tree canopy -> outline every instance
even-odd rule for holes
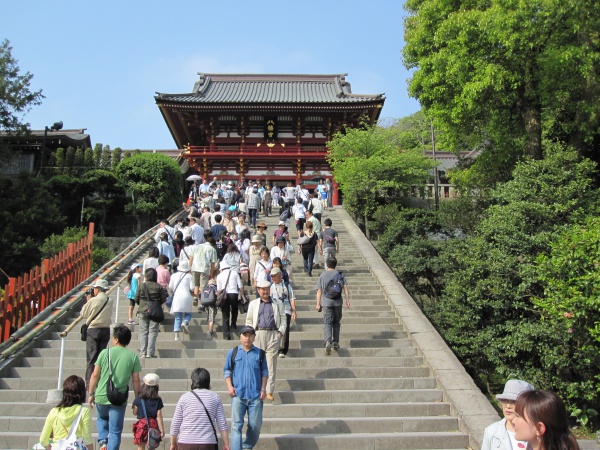
[[[354,214],[360,213],[366,217],[372,215],[379,204],[384,203],[390,198],[396,198],[409,193],[414,185],[423,184],[426,180],[432,163],[423,154],[422,149],[411,149],[405,150],[400,147],[399,132],[393,128],[366,127],[364,128],[346,129],[344,133],[337,133],[329,143],[328,160],[335,174],[335,178],[344,194],[344,202],[348,210]]]
[[[163,154],[143,152],[124,159],[116,167],[116,173],[119,180],[123,185],[128,195],[131,199],[131,203],[126,206],[126,210],[132,212],[139,219],[139,215],[149,215],[165,216],[178,209],[181,205],[182,193],[182,180],[179,165],[171,158]]]
[[[584,156],[597,151],[600,132],[600,103],[596,101],[600,93],[600,20],[594,0],[476,0],[468,3],[443,0],[407,0],[405,6],[409,14],[405,21],[405,47],[403,51],[405,67],[414,70],[409,86],[409,93],[420,101],[426,112],[445,133],[449,144],[456,150],[477,148],[484,143],[485,151],[494,155],[486,160],[499,167],[511,167],[523,155],[541,159],[543,137],[570,144]],[[497,175],[509,175],[506,170]]]
[[[29,124],[23,122],[22,118],[33,106],[41,104],[43,96],[41,90],[32,92],[30,88],[30,83],[33,75],[28,72],[22,74],[18,65],[18,61],[12,55],[12,48],[8,40],[4,40],[0,45],[0,129],[16,134],[25,132],[29,129]],[[9,158],[10,154],[0,143],[0,160]]]

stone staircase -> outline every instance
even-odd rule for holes
[[[322,269],[314,269],[312,279],[302,272],[302,256],[294,256],[294,287],[297,299],[298,319],[292,326],[290,349],[286,359],[279,358],[275,402],[265,402],[263,427],[257,449],[433,449],[469,447],[469,435],[459,431],[459,422],[422,355],[408,335],[397,314],[343,226],[336,210],[325,214],[333,220],[341,242],[338,268],[346,274],[351,292],[351,308],[343,311],[340,348],[329,356],[324,355],[322,314],[315,311],[315,284]],[[67,324],[54,329],[0,381],[0,449],[30,449],[38,440],[46,416],[52,405],[45,403],[48,389],[56,388],[60,347],[59,333]],[[212,388],[223,400],[227,417],[230,417],[229,400],[222,375],[226,352],[239,341],[222,341],[218,317],[216,335],[211,340],[207,332],[207,316],[194,313],[189,334],[182,342],[173,341],[172,318],[167,318],[162,325],[157,344],[159,358],[142,360],[143,373],[154,372],[160,376],[160,394],[165,404],[164,414],[167,431],[177,399],[189,388],[191,371],[198,366],[208,369],[212,377]],[[67,338],[64,377],[72,374],[85,375],[85,345],[74,330]],[[132,445],[131,427],[135,419],[128,413],[124,429],[123,447]],[[269,237],[276,226],[277,218],[266,218]],[[137,326],[133,326],[132,350],[139,348]],[[119,321],[126,319],[127,302],[121,300]],[[238,326],[245,322],[243,314],[238,320]]]

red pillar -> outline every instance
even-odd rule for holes
[[[332,205],[335,206],[339,205],[339,196],[338,194],[339,190],[338,183],[332,180],[333,189],[332,200]]]

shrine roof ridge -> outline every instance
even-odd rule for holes
[[[223,74],[199,73],[199,79],[195,84],[192,93],[175,94],[157,93],[156,102],[170,101],[186,103],[199,103],[204,104],[225,103],[229,104],[238,103],[367,103],[372,102],[383,103],[385,94],[352,94],[350,83],[345,80],[346,74],[330,74],[326,75],[304,74]]]

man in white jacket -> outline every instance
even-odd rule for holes
[[[276,369],[281,337],[285,335],[287,325],[286,320],[285,310],[283,306],[277,302],[273,301],[270,295],[271,282],[264,280],[257,283],[257,289],[260,297],[250,302],[246,318],[246,325],[252,326],[256,331],[256,336],[255,345],[264,350],[266,354],[269,373],[269,377],[266,388],[267,393],[266,398],[271,401],[275,400],[273,395],[276,379]]]

